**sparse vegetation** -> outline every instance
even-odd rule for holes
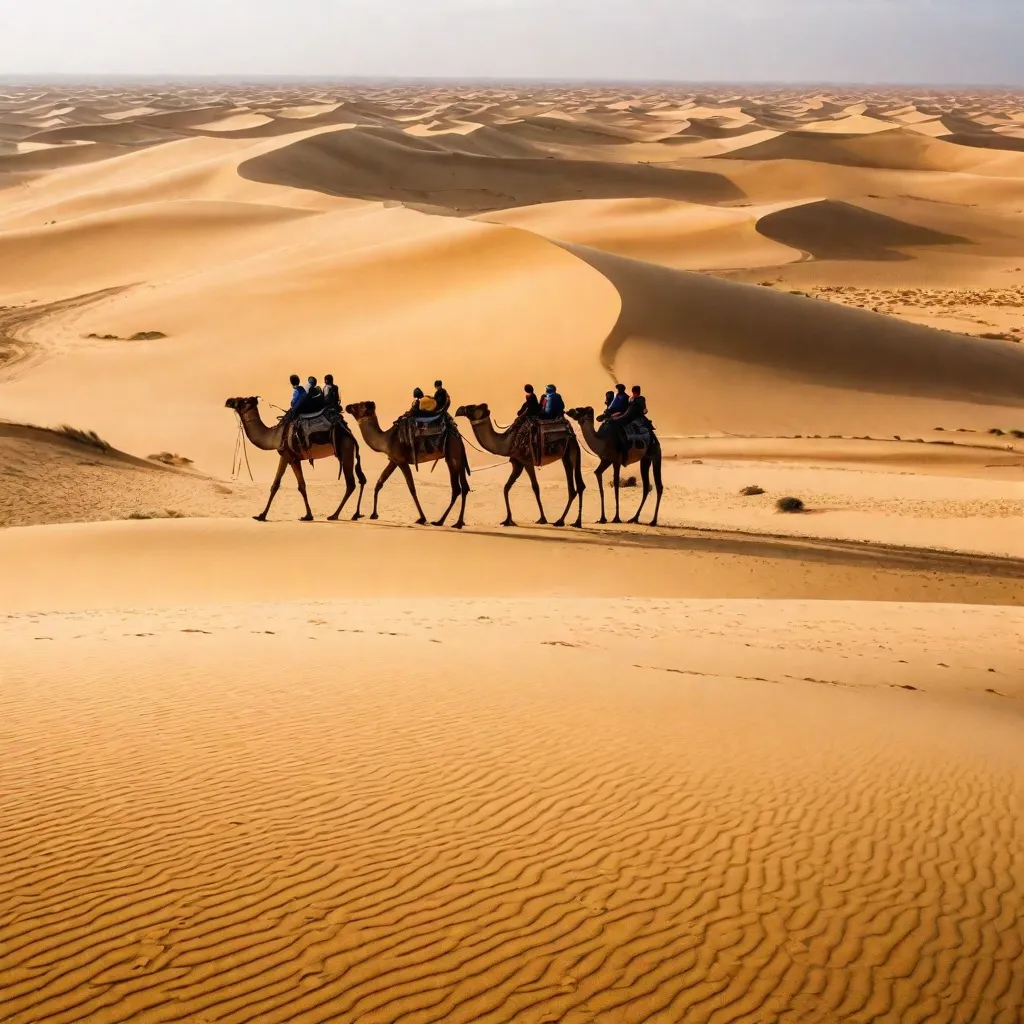
[[[186,514],[176,510],[168,509],[168,510],[149,512],[136,511],[125,517],[128,520],[178,519],[187,518]]]
[[[776,503],[776,507],[780,512],[789,513],[801,513],[805,511],[805,506],[803,500],[799,498],[791,496],[787,496],[779,499]]]
[[[86,431],[64,424],[57,432],[68,439],[104,452],[110,451],[113,447],[94,431]]]
[[[1003,436],[1005,432],[1001,428],[993,427],[988,430],[988,434],[998,436]]]
[[[746,496],[755,496],[762,495],[765,493],[764,489],[756,485],[751,485],[743,488],[740,492],[741,495]]]
[[[620,481],[620,487],[625,488],[634,488],[638,486],[638,481],[636,475],[632,475],[625,478]]]
[[[148,460],[174,467],[182,468],[193,465],[193,460],[170,452],[163,452],[149,455]]]
[[[126,338],[113,334],[107,334],[90,333],[85,336],[90,339],[105,340],[132,341],[155,340],[166,338],[167,335],[159,331],[140,331]]]
[[[1011,436],[1017,439],[1024,439],[1024,430],[1014,429],[1009,432]]]

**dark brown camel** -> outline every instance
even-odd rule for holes
[[[638,523],[641,512],[651,491],[650,474],[652,467],[656,492],[655,510],[650,525],[657,526],[663,490],[661,470],[662,452],[659,440],[653,430],[649,433],[649,439],[644,448],[632,448],[626,453],[621,452],[614,442],[613,436],[600,436],[595,428],[594,408],[583,407],[566,411],[566,415],[579,423],[587,446],[601,460],[595,472],[599,487],[601,502],[601,516],[598,523],[606,523],[603,475],[610,465],[613,470],[613,481],[615,504],[613,523],[621,523],[619,505],[620,470],[639,461],[642,480],[643,492],[640,504],[635,514],[628,522],[632,524]]]
[[[367,401],[347,405],[346,410],[357,422],[363,438],[370,448],[387,456],[389,461],[374,487],[371,519],[378,520],[378,495],[384,484],[397,468],[402,472],[419,515],[417,525],[423,525],[428,521],[418,499],[411,467],[415,464],[444,460],[449,471],[451,484],[451,501],[442,516],[431,524],[442,527],[461,495],[460,515],[451,528],[463,529],[466,498],[470,490],[468,479],[470,472],[465,445],[457,428],[451,423],[443,435],[444,444],[433,450],[412,450],[400,420],[386,430],[380,428],[374,401]]]
[[[302,466],[303,458],[316,460],[337,456],[340,467],[339,475],[344,474],[346,485],[345,493],[340,504],[329,520],[337,520],[359,481],[357,505],[353,520],[362,518],[360,508],[366,478],[362,470],[358,443],[351,433],[339,426],[334,427],[331,443],[315,444],[308,450],[297,448],[293,430],[288,429],[280,423],[270,427],[263,422],[258,409],[258,397],[229,398],[224,405],[237,413],[247,438],[258,449],[278,452],[280,460],[265,509],[253,519],[265,521],[286,469],[290,467],[295,475],[299,491],[305,505],[306,514],[300,521],[312,521],[314,517],[308,501]]]
[[[578,498],[579,503],[577,519],[571,525],[577,528],[582,528],[583,493],[585,489],[581,468],[581,453],[578,441],[572,429],[566,424],[567,432],[564,441],[556,450],[538,457],[530,444],[521,442],[522,434],[515,425],[501,433],[495,431],[488,405],[464,405],[457,410],[456,416],[466,416],[481,447],[490,453],[508,458],[512,466],[512,472],[504,488],[504,495],[507,514],[502,526],[515,526],[510,507],[509,492],[524,470],[529,477],[540,514],[538,524],[547,524],[535,469],[560,461],[565,469],[569,499],[561,516],[553,525],[562,528],[573,501]]]

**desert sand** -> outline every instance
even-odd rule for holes
[[[0,86],[0,1020],[27,1022],[300,1021],[1020,1022],[1024,993],[1024,96],[1006,93],[478,86],[309,85]],[[344,403],[373,399],[385,424],[407,407],[412,389],[442,377],[457,404],[487,402],[499,424],[512,420],[525,382],[558,384],[569,405],[598,405],[612,382],[642,383],[665,453],[660,525],[597,524],[596,459],[584,451],[584,529],[539,526],[526,482],[511,492],[518,528],[501,529],[506,461],[474,449],[465,531],[420,527],[398,474],[382,490],[380,520],[324,522],[341,497],[334,463],[305,467],[316,523],[309,523],[288,477],[266,523],[257,523],[277,457],[240,445],[229,396],[259,395],[265,421],[287,402],[289,374],[336,374]],[[448,504],[445,471],[413,474],[430,516]],[[539,473],[548,515],[566,500],[559,466]],[[363,444],[364,514],[385,460]],[[804,514],[778,513],[782,496],[800,496]],[[621,490],[625,517],[640,501],[636,485]]]

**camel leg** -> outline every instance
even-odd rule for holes
[[[531,464],[528,463],[523,465],[530,480],[532,489],[538,506],[540,517],[537,521],[537,525],[542,525],[547,524],[546,516],[543,508],[539,484],[536,473],[536,468]]]
[[[652,526],[657,526],[663,491],[662,476],[662,455],[660,446],[655,449],[652,458],[652,463],[656,496],[656,501],[654,515],[650,524]]]
[[[457,529],[462,529],[465,525],[464,520],[464,516],[467,497],[470,490],[468,477],[464,463],[460,471],[460,482],[461,504],[458,520],[454,523],[452,528]]]
[[[582,466],[582,452],[577,448],[574,460],[574,474],[576,490],[578,498],[578,511],[577,518],[572,525],[574,528],[581,529],[583,524],[583,498],[586,487],[583,477]]]
[[[459,500],[459,471],[458,467],[449,462],[446,467],[449,469],[449,477],[452,481],[452,500],[439,519],[436,519],[429,525],[434,526],[444,526],[444,521],[455,507],[455,503]]]
[[[601,514],[598,523],[603,524],[607,523],[605,504],[605,499],[603,481],[603,474],[611,464],[608,459],[602,459],[599,465],[595,471],[595,476],[598,482],[601,507]]]
[[[427,521],[425,514],[419,502],[411,469],[408,464],[403,463],[398,466],[404,477],[414,502],[419,515],[417,521],[417,525],[424,525]]]
[[[355,479],[353,470],[354,456],[352,449],[347,446],[339,458],[339,462],[345,478],[346,488],[344,495],[336,511],[328,517],[328,521],[336,521],[355,488]]]
[[[256,521],[265,522],[272,503],[279,489],[284,473],[289,464],[287,458],[281,454],[277,471],[271,486],[269,497],[265,508],[260,514],[253,517]]]
[[[373,509],[369,519],[376,520],[379,518],[378,513],[378,495],[383,486],[397,468],[397,464],[390,461],[381,474],[375,486],[373,496]]]
[[[566,475],[568,495],[567,502],[562,514],[552,525],[562,528],[565,524],[565,520],[573,501],[577,495],[577,489],[574,484],[575,468],[573,458],[567,450],[562,460]]]
[[[643,492],[639,506],[635,514],[627,521],[631,524],[635,524],[639,522],[639,518],[643,508],[652,489],[650,482],[650,474],[651,458],[646,452],[640,464]]]
[[[301,462],[297,459],[291,463],[291,467],[296,477],[299,492],[302,497],[306,510],[305,516],[301,517],[300,521],[313,521],[314,517],[308,501],[306,486],[302,469]]]
[[[620,472],[621,468],[619,462],[613,463],[613,482],[615,507],[615,511],[612,523],[621,523],[620,512]]]
[[[516,524],[512,517],[509,498],[509,492],[516,481],[523,472],[524,468],[524,464],[513,460],[512,463],[513,468],[504,488],[504,497],[507,515],[506,518],[501,525],[507,527],[515,526]]]

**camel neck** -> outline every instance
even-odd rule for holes
[[[263,421],[258,409],[254,407],[243,411],[239,413],[244,432],[249,441],[258,449],[278,451],[282,448],[284,436],[284,431],[280,424],[273,427],[267,426]]]
[[[383,453],[388,453],[391,436],[391,431],[385,431],[381,429],[377,415],[373,414],[357,421],[362,435],[367,444],[372,450]]]
[[[591,451],[596,452],[604,446],[604,439],[598,436],[593,415],[589,414],[581,417],[578,422],[587,445]]]
[[[491,417],[480,420],[471,421],[471,427],[480,445],[487,451],[493,454],[504,456],[508,456],[510,448],[509,431],[499,434],[495,429]]]

